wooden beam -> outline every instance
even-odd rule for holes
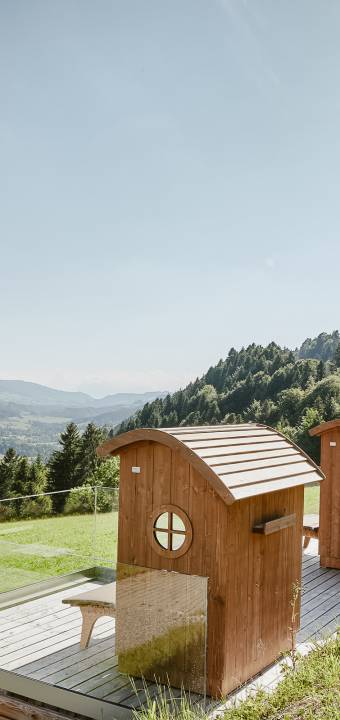
[[[273,519],[273,520],[257,524],[253,528],[253,532],[259,534],[268,535],[290,527],[294,526],[296,522],[296,513],[289,515]]]
[[[28,702],[12,698],[12,697],[4,695],[0,695],[0,718],[4,718],[7,720],[70,720],[70,716],[62,714],[56,711],[38,705],[34,705]]]

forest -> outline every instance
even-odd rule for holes
[[[119,464],[116,458],[101,460],[96,456],[96,448],[108,437],[107,430],[99,428],[93,423],[89,423],[82,435],[75,423],[71,422],[61,434],[59,442],[60,448],[53,453],[46,464],[39,456],[32,460],[17,454],[13,448],[9,448],[0,462],[0,500],[10,499],[9,502],[0,502],[0,521],[9,519],[47,516],[55,513],[76,514],[88,513],[94,511],[94,487],[97,487],[97,510],[103,511],[112,509],[112,492],[107,491],[117,489],[119,478]],[[43,493],[55,493],[49,495]]]
[[[264,423],[277,428],[300,446],[318,462],[319,458],[319,441],[309,437],[308,429],[321,422],[340,416],[340,334],[336,331],[331,334],[323,333],[314,339],[308,339],[295,351],[281,347],[273,342],[265,347],[253,344],[238,351],[232,348],[226,357],[186,387],[164,397],[145,404],[143,408],[115,428],[98,427],[91,421],[82,434],[74,422],[70,422],[60,436],[59,445],[45,464],[39,456],[33,460],[17,454],[13,448],[9,448],[0,462],[0,499],[19,498],[10,502],[0,502],[0,519],[36,517],[57,513],[90,513],[94,506],[94,487],[98,487],[97,504],[99,511],[109,509],[112,499],[102,488],[117,488],[119,483],[119,466],[117,458],[99,459],[96,454],[96,447],[110,436],[139,427],[167,427],[186,425],[252,422]],[[25,495],[41,495],[37,497],[21,499]],[[42,495],[47,492],[57,494]]]
[[[238,351],[232,348],[226,357],[210,368],[204,375],[177,392],[147,404],[130,418],[119,425],[111,434],[115,434],[139,427],[167,427],[187,425],[252,422],[263,423],[275,427],[299,445],[318,462],[319,445],[318,440],[309,437],[308,429],[321,422],[340,416],[340,334],[336,331],[331,334],[323,333],[314,339],[307,339],[300,348],[294,351],[279,346],[273,342],[265,347],[253,344]]]

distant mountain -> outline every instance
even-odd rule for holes
[[[308,436],[308,427],[322,420],[340,416],[340,333],[336,330],[331,333],[321,333],[315,338],[307,338],[298,349],[292,350],[271,343],[266,347],[254,344],[236,351],[233,347],[226,358],[210,368],[204,375],[171,395],[164,392],[132,393],[117,393],[97,399],[85,393],[58,390],[34,383],[16,380],[0,380],[0,454],[12,446],[20,453],[32,456],[39,454],[47,457],[57,445],[59,435],[69,420],[74,420],[82,430],[90,421],[112,428],[112,433],[142,426],[167,426],[249,421],[264,422],[279,428],[316,457],[316,445]]]
[[[39,384],[18,380],[0,380],[0,454],[4,453],[8,447],[13,447],[20,453],[30,456],[41,455],[46,458],[57,446],[59,434],[70,420],[75,421],[81,429],[89,422],[94,422],[98,425],[115,426],[149,402],[159,397],[165,397],[166,393],[161,391],[141,393],[117,393],[97,399],[85,393],[58,390]]]
[[[108,395],[98,399],[81,392],[74,392],[55,389],[39,384],[31,382],[19,380],[0,380],[0,401],[10,403],[15,403],[27,405],[61,406],[70,408],[83,407],[88,407],[102,408],[113,407],[117,405],[128,405],[139,404],[147,402],[165,394],[164,392],[158,391],[142,393],[119,393]]]

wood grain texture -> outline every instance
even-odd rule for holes
[[[295,525],[296,521],[296,514],[291,514],[265,522],[258,524],[253,527],[253,532],[256,533],[267,535],[274,533]]]
[[[0,717],[4,718],[7,720],[69,720],[69,716],[61,713],[56,710],[51,710],[41,706],[31,704],[29,702],[16,699],[4,695],[0,695]]]
[[[243,500],[228,506],[215,491],[205,477],[176,449],[151,441],[143,442],[143,451],[148,470],[144,468],[141,454],[136,461],[139,443],[122,448],[120,491],[120,517],[125,519],[119,523],[118,558],[120,563],[208,577],[208,627],[207,660],[208,693],[217,696],[229,692],[271,662],[289,647],[290,603],[292,583],[301,580],[301,549],[303,502],[303,485]],[[189,516],[193,531],[191,547],[182,557],[168,558],[155,552],[150,542],[146,541],[148,526],[158,508],[167,504],[179,507]],[[260,536],[252,532],[254,524],[293,514],[297,522],[281,532]],[[131,474],[131,467],[135,463],[141,467],[141,475]]]
[[[124,707],[126,720],[131,718],[129,707],[136,707],[146,699],[142,681],[136,681],[137,688],[142,688],[138,699],[127,679],[119,673],[114,651],[113,620],[99,621],[103,627],[110,628],[110,634],[100,632],[86,651],[79,650],[80,617],[77,610],[62,605],[62,599],[67,596],[68,590],[43,598],[0,611],[0,626],[6,628],[7,648],[10,665],[16,674],[30,678],[34,687],[34,680],[42,680],[48,685],[53,685],[74,692],[85,693],[92,698],[101,698],[106,702],[121,703],[120,718]],[[297,638],[298,644],[325,637],[335,631],[339,623],[340,570],[320,568],[318,555],[303,554],[303,581],[301,615],[301,626]],[[235,648],[246,641],[247,647],[239,650],[249,664],[250,674],[253,678],[262,652],[263,668],[265,660],[265,649],[263,645],[263,622],[253,623],[253,617],[261,617],[261,599],[266,578],[264,563],[266,544],[260,536],[253,536],[254,541],[249,548],[248,563],[250,572],[247,584],[247,614],[246,637],[244,631],[244,615],[240,614],[235,634],[229,638]],[[74,641],[69,644],[67,637],[59,644],[61,616],[68,625],[67,617],[71,619],[75,627]],[[254,525],[263,512],[263,499],[259,497],[251,503],[249,510],[249,528]],[[21,632],[30,637],[27,657],[22,658],[16,642],[17,637]],[[50,642],[45,648],[36,654],[33,649],[45,627],[50,631]],[[10,720],[34,719],[31,714],[30,703],[23,702],[23,715],[9,716],[6,709],[2,714]],[[207,539],[215,537],[215,519],[210,512],[204,520]],[[214,561],[217,551],[211,542],[207,542],[208,562]],[[274,666],[262,676],[269,685],[278,668]],[[282,566],[286,564],[289,547],[285,542],[283,549]],[[234,594],[236,598],[242,575],[241,570],[235,583]],[[58,720],[58,712],[51,710],[51,715],[40,720]],[[153,683],[147,683],[150,696],[158,692]],[[237,697],[252,689],[252,683],[238,692]],[[111,709],[112,717],[116,716],[117,706]],[[236,662],[231,672],[237,676]],[[1,655],[0,667],[6,664]],[[182,476],[184,480],[188,478],[185,471]],[[207,495],[207,509],[211,506]],[[79,586],[78,591],[82,592],[83,586]],[[94,585],[88,583],[88,589]],[[215,635],[218,641],[218,629]]]
[[[320,562],[323,567],[340,568],[340,562],[340,420],[334,420],[320,425],[310,431],[311,436],[321,436],[321,468],[326,478],[320,487],[320,505],[319,538]]]
[[[241,498],[251,497],[263,493],[274,492],[293,486],[292,479],[295,475],[299,475],[299,484],[312,484],[324,479],[321,471],[315,464],[302,450],[276,430],[263,425],[254,423],[241,425],[206,426],[193,428],[138,429],[124,433],[113,438],[97,449],[99,456],[118,454],[122,449],[140,442],[151,441],[172,451],[178,451],[228,505]],[[228,469],[229,462],[237,462],[237,455],[243,464],[236,468]],[[265,487],[260,485],[265,479],[276,482]],[[279,458],[285,458],[293,452],[291,460],[281,462]],[[240,486],[243,488],[241,493],[233,491]],[[247,454],[255,463],[248,462]],[[276,460],[268,463],[274,455]]]
[[[337,419],[322,423],[319,425],[309,430],[310,437],[311,436],[320,436],[327,432],[331,430],[336,430],[340,428],[340,419]]]

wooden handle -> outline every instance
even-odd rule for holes
[[[290,515],[284,516],[265,522],[258,524],[253,527],[253,532],[259,534],[268,535],[286,528],[294,526],[296,522],[296,513]]]

